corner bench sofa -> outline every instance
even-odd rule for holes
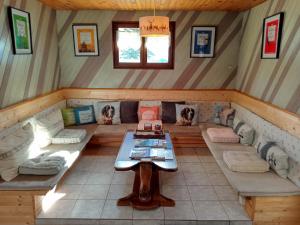
[[[94,101],[101,100],[136,99],[153,100],[157,99],[168,100],[182,100],[197,101],[204,105],[217,101],[229,104],[237,110],[238,115],[247,122],[254,124],[256,129],[269,133],[266,129],[275,129],[276,133],[283,136],[286,140],[280,141],[283,146],[288,146],[289,152],[292,148],[291,156],[300,154],[298,143],[300,135],[298,136],[300,120],[298,116],[293,116],[273,107],[252,98],[231,90],[192,91],[182,90],[169,91],[153,90],[124,90],[64,89],[53,93],[0,111],[0,115],[7,119],[0,119],[0,132],[4,132],[17,122],[27,119],[37,113],[46,113],[56,108],[65,107],[75,100],[81,102],[90,100]],[[232,172],[227,168],[222,159],[222,152],[228,150],[251,151],[254,147],[235,144],[212,143],[207,136],[206,131],[207,127],[213,126],[208,119],[203,121],[199,126],[189,127],[179,127],[175,125],[164,124],[165,129],[170,129],[175,147],[208,147],[230,183],[245,201],[245,208],[255,225],[277,225],[281,224],[288,225],[294,225],[299,224],[300,218],[298,213],[300,202],[300,189],[290,181],[279,177],[272,172],[261,174],[244,174]],[[80,144],[58,145],[50,145],[44,149],[52,152],[65,150],[70,153],[66,168],[57,175],[44,177],[30,176],[19,176],[11,182],[0,181],[0,224],[35,224],[35,219],[40,210],[42,197],[59,183],[84,149],[87,143],[96,144],[104,146],[119,146],[126,130],[136,128],[137,124],[103,125],[92,124],[76,127],[86,129],[88,134]],[[253,102],[268,109],[272,109],[275,113],[275,118],[279,115],[287,116],[284,121],[295,121],[298,123],[285,127],[279,120],[278,125],[293,134],[292,135],[257,116],[253,111],[265,116],[263,111],[256,111]],[[273,122],[273,116],[267,119]],[[292,140],[293,144],[285,144]],[[262,127],[257,127],[257,124],[262,124]]]

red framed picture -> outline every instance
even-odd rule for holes
[[[282,32],[284,13],[282,12],[269,17],[268,17],[264,19],[263,28],[262,47],[261,58],[274,59],[280,58],[279,57],[280,47]]]

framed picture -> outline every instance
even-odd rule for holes
[[[265,17],[263,24],[262,48],[261,57],[262,58],[274,59],[279,58],[280,47],[282,32],[284,13],[282,12],[266,18]]]
[[[13,50],[14,55],[15,54],[32,54],[32,45],[31,28],[30,15],[29,13],[12,7],[8,7],[8,13],[9,23],[11,34]]]
[[[97,24],[72,24],[73,32],[74,46],[75,56],[98,56],[99,54],[98,37],[98,33]]]
[[[204,58],[210,58],[214,57],[215,36],[216,31],[216,27],[214,26],[193,26],[191,32],[191,42],[190,57],[193,58],[197,57]]]

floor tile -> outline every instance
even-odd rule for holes
[[[96,164],[104,162],[109,162],[114,163],[116,159],[116,156],[118,155],[112,155],[114,156],[110,155],[101,155],[101,156],[97,158],[96,163]]]
[[[47,210],[43,209],[42,210],[38,217],[41,218],[70,218],[71,213],[74,207],[76,200],[59,200],[56,202],[50,207]]]
[[[230,225],[253,225],[252,221],[230,221]]]
[[[190,200],[190,196],[188,191],[187,186],[168,185],[163,185],[161,189],[161,193],[165,196],[174,200]]]
[[[179,170],[185,173],[201,173],[205,172],[204,168],[202,167],[201,163],[197,162],[198,163],[179,163],[178,168],[179,166]]]
[[[189,189],[190,196],[192,200],[217,200],[217,196],[213,187],[214,186],[188,186],[188,191]]]
[[[210,181],[209,180],[207,174],[203,173],[184,173],[184,177],[187,185],[211,185]]]
[[[135,173],[131,171],[118,171],[114,173],[112,180],[112,184],[133,184],[134,180]]]
[[[95,162],[98,157],[92,156],[82,156],[84,157],[80,157],[77,163],[78,164],[75,164],[73,168],[72,169],[72,170],[77,171],[84,171],[88,172],[92,171]]]
[[[114,173],[115,169],[114,168],[114,162],[105,162],[96,160],[94,164],[94,169],[93,167],[92,172],[99,173]]]
[[[90,174],[87,180],[86,184],[111,184],[113,176],[113,174],[111,173],[90,173]]]
[[[197,221],[190,221],[186,220],[188,221],[178,220],[165,220],[165,225],[197,225]]]
[[[89,174],[87,171],[71,171],[67,176],[64,181],[63,184],[85,184],[87,181]]]
[[[117,201],[115,200],[106,200],[101,217],[103,219],[132,219],[133,212],[133,208],[130,206],[117,206]]]
[[[216,162],[216,161],[213,156],[208,156],[198,155],[198,157],[201,163],[202,162]]]
[[[110,185],[84,185],[82,188],[81,192],[79,196],[79,199],[106,199],[109,189]]]
[[[175,207],[164,207],[165,219],[168,220],[195,220],[196,218],[192,203],[191,201],[176,201],[176,203]]]
[[[194,210],[198,220],[228,220],[228,217],[224,209],[221,204],[217,201],[193,201]]]
[[[60,199],[78,199],[80,193],[83,185],[74,185],[64,184],[58,188],[55,192],[56,193],[63,194],[62,198]]]
[[[132,192],[132,185],[110,185],[109,192],[107,198],[108,199],[119,199],[124,197],[128,195]]]
[[[159,208],[151,210],[140,210],[134,209],[133,212],[133,219],[151,219],[155,220],[156,219],[163,220],[164,218],[164,212],[163,207],[159,207]]]
[[[204,169],[207,173],[222,173],[221,169],[220,168],[216,162],[203,162],[202,165]]]
[[[231,225],[230,221],[221,221],[223,220],[218,221],[206,220],[207,221],[203,220],[205,221],[199,221],[198,220],[197,225]]]
[[[186,185],[186,183],[182,172],[178,171],[176,172],[166,172],[160,173],[160,183],[164,185]]]
[[[197,155],[181,155],[177,156],[176,154],[176,158],[178,162],[200,162],[199,157],[198,159]]]
[[[238,193],[236,191],[235,192],[231,186],[214,186],[214,188],[219,200],[238,200]]]
[[[229,184],[226,178],[223,174],[208,174],[208,178],[210,183],[213,185],[224,185],[228,186]]]
[[[230,220],[249,220],[249,218],[243,208],[239,203],[238,201],[221,201],[221,205],[222,204],[224,208],[226,213],[228,216]]]
[[[132,225],[132,220],[101,220],[99,223],[99,225]]]
[[[155,220],[150,219],[146,220],[133,220],[133,225],[164,225],[164,220]]]
[[[105,200],[77,200],[71,214],[71,218],[79,218],[96,219],[100,219]]]

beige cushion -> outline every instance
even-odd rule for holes
[[[208,128],[207,131],[207,133],[209,137],[212,142],[227,143],[238,143],[239,141],[239,136],[233,132],[232,128]]]
[[[252,172],[256,173],[261,172],[265,172],[269,171],[269,164],[265,161],[258,157],[256,153],[255,152],[241,151],[227,151],[223,152],[223,157],[224,161],[229,168],[230,170],[238,172]]]
[[[59,133],[54,136],[56,137],[51,138],[52,144],[66,144],[79,143],[85,138],[86,134],[86,130],[84,129],[64,129],[59,132]]]
[[[34,118],[33,122],[34,128],[35,137],[39,146],[41,147],[45,147],[51,144],[51,138],[53,138],[57,133],[63,129],[64,129],[64,124],[62,116],[61,111],[57,109],[41,118]]]

